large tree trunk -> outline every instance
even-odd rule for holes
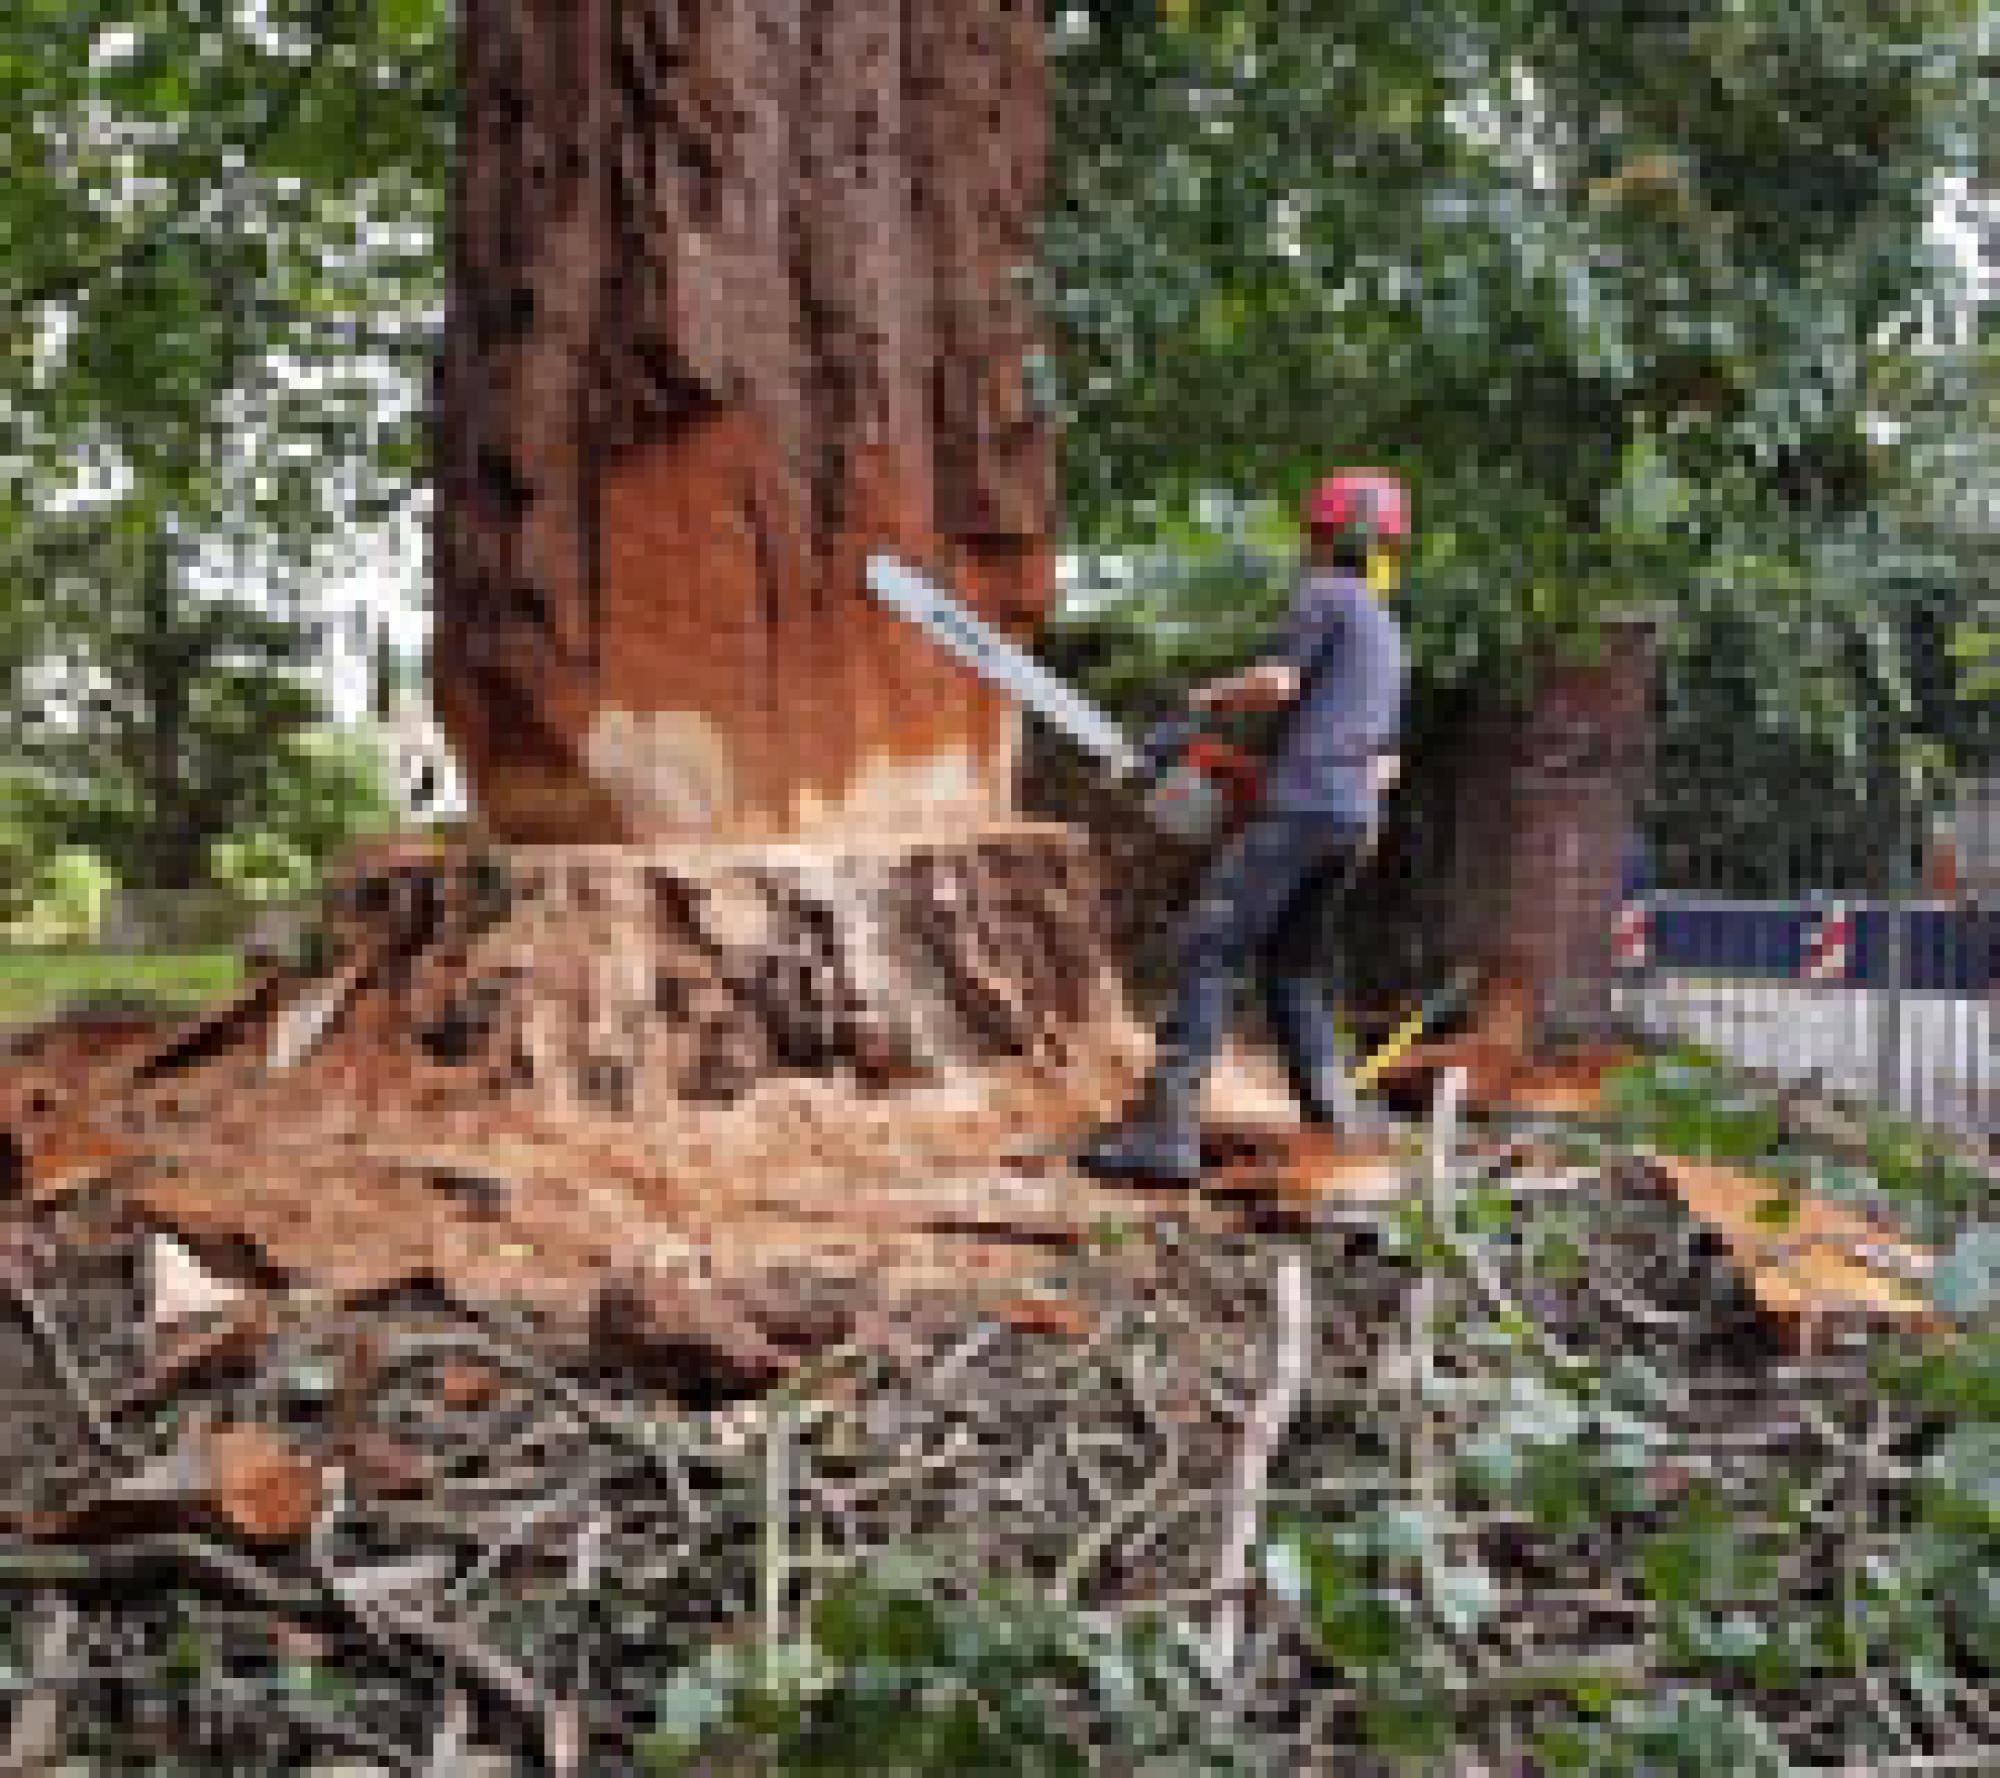
[[[1512,982],[1544,1028],[1592,1032],[1609,1024],[1614,976],[1612,929],[1631,843],[1638,832],[1651,753],[1655,649],[1651,623],[1638,619],[1610,623],[1595,655],[1550,655],[1536,663],[1527,702],[1480,709],[1469,727],[1452,809],[1452,930],[1457,950],[1482,966],[1489,981]]]
[[[397,938],[369,997],[434,1060],[507,1102],[600,1128],[676,1133],[730,1162],[713,1189],[786,1189],[824,1145],[788,1132],[777,1104],[789,1090],[821,1095],[834,1123],[990,1127],[1023,1069],[1064,1082],[1027,1100],[1055,1128],[1094,1113],[1125,1077],[1130,1031],[1102,955],[1085,864],[1072,837],[1013,818],[1013,711],[866,594],[864,564],[882,550],[944,575],[987,617],[1025,636],[1052,592],[1050,438],[1026,391],[1034,331],[1026,290],[1045,131],[1040,9],[998,0],[467,0],[464,131],[440,405],[434,673],[438,704],[513,892],[476,936]],[[400,895],[429,920],[455,879],[422,864],[359,867],[356,951],[380,954]]]
[[[865,599],[864,558],[886,548],[945,573],[987,614],[1022,632],[1038,620],[1049,592],[1050,447],[1024,386],[1032,323],[1024,292],[1045,132],[1040,9],[998,0],[470,0],[465,9],[465,129],[440,427],[436,677],[440,705],[490,829],[512,842],[633,842],[694,835],[970,824],[1008,808],[1010,715],[999,700]]]

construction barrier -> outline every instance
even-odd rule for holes
[[[1648,902],[1641,900],[1623,903],[1615,916],[1613,939],[1615,967],[1621,972],[1636,973],[1646,970],[1651,962],[1651,910]]]
[[[1624,974],[1652,973],[1787,980],[1853,987],[1887,986],[1892,972],[1892,910],[1882,904],[1856,901],[1755,901],[1660,893],[1623,902],[1613,918],[1613,950],[1616,967]],[[1996,956],[2000,956],[2000,909],[1969,907],[1959,902],[1921,901],[1904,904],[1900,986],[1915,992],[1973,997],[1991,994],[1996,987]]]
[[[1850,982],[1854,965],[1854,918],[1846,904],[1835,903],[1825,907],[1803,933],[1800,976],[1802,980],[1831,985],[1844,985]]]

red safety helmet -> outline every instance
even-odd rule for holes
[[[1371,541],[1405,542],[1410,534],[1410,508],[1407,490],[1397,477],[1377,470],[1353,470],[1337,472],[1319,483],[1309,495],[1304,513],[1306,527],[1313,531],[1341,531],[1352,529],[1364,531]]]

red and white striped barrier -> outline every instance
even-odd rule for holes
[[[1801,957],[1801,980],[1820,983],[1838,983],[1848,980],[1853,960],[1854,923],[1851,911],[1844,903],[1834,903],[1825,908],[1806,932]]]
[[[1615,969],[1628,972],[1644,971],[1649,967],[1651,951],[1651,914],[1649,904],[1644,901],[1632,901],[1621,905],[1614,916],[1613,933],[1613,960]]]

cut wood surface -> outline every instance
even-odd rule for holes
[[[1371,1200],[1395,1196],[1407,1189],[1411,1172],[1405,1144],[1392,1137],[1348,1137],[1267,1119],[1260,1121],[1243,1120],[1211,1125],[1204,1143],[1211,1162],[1210,1193],[1225,1196],[1260,1195],[1308,1202],[1321,1199]]]
[[[1892,1323],[1923,1329],[1936,1320],[1923,1288],[1935,1256],[1892,1236],[1856,1212],[1811,1194],[1790,1194],[1772,1182],[1730,1166],[1660,1156],[1652,1164],[1687,1209],[1717,1234],[1741,1270],[1759,1307],[1790,1333],[1801,1349],[1814,1346],[1827,1323]]]

